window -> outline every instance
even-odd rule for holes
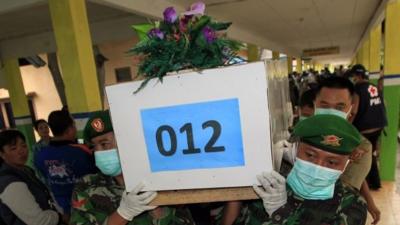
[[[14,116],[11,104],[10,102],[5,102],[4,105],[8,121],[9,127],[14,128],[16,127]]]
[[[2,110],[0,108],[0,130],[2,130],[6,128],[6,126]]]
[[[8,98],[4,99],[1,99],[0,104],[0,129],[11,128],[16,128],[15,118],[14,115],[11,102]],[[32,122],[36,120],[36,114],[34,106],[33,97],[34,94],[28,94],[28,105]]]
[[[130,67],[124,67],[122,68],[117,68],[115,69],[116,79],[117,83],[123,82],[130,81],[132,80],[131,75],[131,71]]]

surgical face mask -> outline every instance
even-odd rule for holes
[[[327,115],[335,115],[340,117],[344,119],[348,119],[347,118],[351,111],[352,107],[352,105],[347,113],[342,111],[331,108],[316,108],[315,111],[314,115],[322,115],[320,114]]]
[[[109,149],[111,150],[97,151],[94,153],[95,157],[95,163],[102,173],[109,176],[115,176],[120,175],[122,171],[118,154],[117,149]]]
[[[316,200],[324,200],[332,198],[334,193],[335,183],[343,172],[344,171],[332,169],[320,166],[304,160],[297,158],[292,169],[287,178],[287,183],[296,194],[301,197],[305,199]]]

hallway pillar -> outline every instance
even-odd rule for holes
[[[88,118],[88,113],[98,110],[102,108],[97,76],[88,21],[85,0],[58,0],[54,1],[49,1],[49,5],[51,18],[57,46],[57,53],[63,77],[68,105],[68,109],[74,118],[80,135]]]

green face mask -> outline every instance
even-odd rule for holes
[[[106,150],[102,151],[97,151],[94,153],[95,159],[95,163],[102,173],[109,176],[115,176],[120,175],[122,171],[118,154],[116,147],[115,149]]]

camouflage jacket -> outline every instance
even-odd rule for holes
[[[72,207],[70,224],[77,225],[101,225],[107,218],[111,214],[118,208],[124,188],[118,185],[113,178],[99,173],[85,176],[75,187],[72,198]],[[153,219],[148,212],[142,213],[127,224],[132,225],[193,225],[194,223],[191,215],[188,209],[181,206],[175,207],[164,207],[165,216],[160,219]]]
[[[288,185],[288,199],[287,204],[283,206],[273,213],[271,217],[266,213],[261,200],[251,201],[245,203],[243,207],[240,216],[235,220],[235,225],[282,225],[280,224],[289,225],[365,225],[367,214],[367,206],[364,200],[355,189],[345,185],[338,181],[335,187],[335,192],[333,198],[328,200],[305,200],[295,195]]]

